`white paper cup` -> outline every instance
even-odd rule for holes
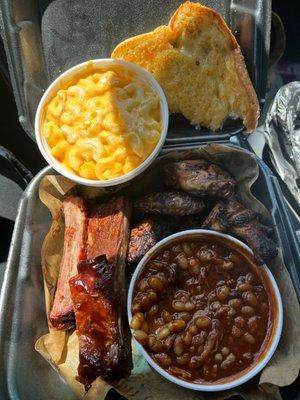
[[[201,384],[189,382],[178,378],[172,375],[158,365],[150,356],[143,346],[135,340],[136,344],[143,355],[152,368],[169,381],[186,388],[198,391],[213,392],[227,390],[243,384],[255,376],[264,368],[271,358],[276,349],[281,336],[283,320],[283,313],[281,296],[277,285],[275,279],[266,265],[258,266],[260,268],[264,278],[268,285],[268,294],[273,297],[273,301],[275,310],[274,323],[268,342],[258,360],[250,367],[238,374],[236,378],[233,375],[223,379],[221,383],[213,383]],[[162,240],[149,250],[139,263],[132,277],[128,291],[127,304],[127,309],[129,324],[132,318],[131,308],[135,286],[142,271],[150,259],[164,248],[179,239],[216,238],[221,238],[225,240],[225,243],[232,244],[240,248],[243,254],[252,258],[253,254],[252,250],[246,245],[234,237],[218,232],[202,229],[196,229],[176,233]]]
[[[71,68],[62,74],[48,87],[40,101],[37,110],[35,120],[35,135],[38,146],[44,158],[57,172],[66,177],[79,184],[96,187],[105,187],[112,186],[124,183],[134,178],[146,169],[154,160],[158,155],[165,141],[168,129],[169,115],[167,100],[163,91],[159,84],[156,80],[149,72],[135,64],[120,60],[112,59],[97,59],[82,63]],[[135,73],[143,79],[147,81],[151,88],[158,94],[160,101],[160,106],[162,122],[162,129],[159,141],[154,149],[147,159],[136,168],[128,173],[116,178],[107,180],[97,180],[87,179],[74,174],[68,170],[54,157],[51,154],[46,140],[42,134],[42,125],[44,118],[45,107],[48,103],[62,86],[62,83],[75,76],[86,69],[92,62],[96,72],[97,68],[107,70],[112,66],[118,65]]]

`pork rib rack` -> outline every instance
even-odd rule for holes
[[[122,196],[110,200],[109,203],[99,204],[92,208],[88,225],[87,254],[88,260],[84,261],[78,265],[78,274],[69,281],[75,313],[77,332],[79,340],[79,355],[78,380],[85,386],[86,392],[90,387],[92,382],[98,377],[110,380],[128,376],[132,367],[130,337],[126,314],[125,275],[125,261],[129,237],[129,218],[130,208],[128,200]]]

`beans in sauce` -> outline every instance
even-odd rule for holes
[[[143,345],[154,361],[171,374],[181,379],[194,382],[214,382],[239,373],[254,363],[264,348],[272,326],[272,312],[268,295],[262,281],[252,266],[242,254],[222,244],[201,239],[191,241],[185,240],[169,246],[156,255],[145,267],[135,288],[132,309],[133,316],[130,325],[134,332],[135,338]]]

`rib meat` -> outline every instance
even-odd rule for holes
[[[88,391],[93,381],[98,377],[110,380],[117,379],[128,376],[132,367],[131,362],[131,355],[129,341],[129,333],[124,328],[124,323],[125,319],[124,315],[123,304],[124,299],[120,300],[119,271],[115,263],[108,263],[105,256],[102,255],[92,260],[88,260],[81,262],[78,266],[78,275],[70,279],[70,287],[75,311],[76,319],[77,332],[79,339],[79,353],[78,380],[85,386],[85,390]]]
[[[78,369],[78,380],[85,385],[85,389],[88,390],[93,380],[98,376],[107,379],[113,379],[129,375],[132,366],[131,361],[130,335],[126,315],[125,270],[125,263],[129,237],[129,224],[130,204],[125,197],[120,196],[112,199],[106,204],[98,204],[92,208],[88,225],[87,254],[88,260],[78,265],[78,275],[70,280],[70,285],[75,312],[77,332],[79,339],[79,355],[80,361]]]
[[[202,226],[208,228],[221,232],[227,232],[247,243],[254,253],[256,258],[259,262],[267,261],[275,257],[278,251],[276,244],[273,240],[269,238],[272,232],[271,228],[266,226],[259,222],[257,213],[244,207],[241,203],[232,198],[224,202],[218,202],[207,217]]]
[[[119,251],[121,247],[125,245],[127,250],[129,231],[130,203],[123,195],[112,199],[108,202],[95,205],[92,207],[89,216],[87,242],[87,259],[94,258],[102,254],[106,255],[108,262],[115,262],[119,261]]]
[[[132,265],[137,264],[146,253],[149,250],[160,240],[167,236],[173,232],[177,224],[177,222],[173,220],[159,217],[151,217],[153,218],[148,218],[141,221],[135,226],[131,229],[129,245],[128,253],[127,258],[128,263]]]
[[[68,282],[71,277],[77,274],[77,264],[85,258],[85,245],[87,222],[87,215],[83,199],[79,197],[71,196],[64,200],[63,205],[63,210],[65,221],[65,231],[63,253],[53,305],[49,318],[52,325],[54,327],[61,330],[73,328],[75,323],[72,300],[71,301],[70,290]]]
[[[135,210],[142,214],[155,214],[175,216],[183,216],[197,213],[202,211],[205,207],[204,202],[200,199],[193,197],[186,193],[174,191],[170,192],[162,192],[152,193],[142,197],[138,199],[134,202],[134,206]]]
[[[168,186],[173,188],[204,195],[208,195],[223,198],[229,198],[233,193],[236,182],[230,174],[219,167],[218,165],[212,164],[202,159],[198,160],[188,160],[170,163],[165,166],[165,181]]]

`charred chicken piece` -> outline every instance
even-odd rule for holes
[[[232,226],[229,231],[235,236],[248,244],[250,248],[254,251],[256,258],[260,263],[265,262],[277,256],[278,251],[277,247],[273,240],[266,236],[265,233],[264,226],[256,219],[239,226]]]
[[[240,203],[237,201],[233,199],[229,199],[226,203],[226,218],[229,225],[230,226],[241,226],[257,218],[258,216],[256,212],[245,207]]]
[[[84,386],[87,392],[93,381],[98,377],[109,380],[117,379],[129,376],[132,367],[129,332],[123,307],[124,302],[120,300],[120,267],[113,263],[108,263],[105,256],[101,255],[93,260],[82,261],[78,266],[78,274],[69,281],[76,319],[76,324],[79,341],[79,354],[78,379]]]
[[[135,226],[131,229],[127,260],[130,265],[136,265],[146,253],[149,250],[160,240],[172,233],[177,225],[176,221],[170,219],[158,217],[151,217],[153,218],[148,218],[141,221]]]
[[[220,232],[226,232],[228,228],[228,224],[227,220],[225,204],[224,203],[220,201],[213,208],[205,220],[202,225],[203,228],[207,228]]]
[[[204,203],[202,200],[193,197],[188,194],[176,191],[172,191],[168,192],[162,192],[152,193],[142,197],[138,199],[134,202],[134,207],[136,211],[142,214],[155,214],[175,216],[183,216],[197,213],[202,211],[205,207]]]
[[[188,160],[170,163],[165,166],[165,181],[168,186],[176,189],[180,189],[189,192],[221,198],[229,198],[233,193],[236,182],[231,175],[219,167],[218,165],[212,164],[202,159],[198,160]]]
[[[199,214],[194,214],[183,217],[180,219],[179,226],[180,230],[198,229],[201,228],[205,217],[204,217],[203,213],[197,213]]]
[[[273,232],[271,228],[264,225],[259,222],[257,213],[244,207],[244,206],[234,199],[227,200],[227,220],[230,227],[230,231],[231,233],[247,243],[254,251],[258,260],[260,259],[265,261],[274,258],[277,254],[277,246],[272,240],[268,238]]]
[[[228,201],[222,202],[218,202],[207,217],[202,226],[206,228],[213,229],[220,232],[227,232],[247,243],[253,251],[258,262],[268,261],[276,256],[278,251],[276,245],[273,240],[268,237],[272,234],[272,229],[260,223],[258,219],[258,215],[253,211],[249,210],[240,203],[234,199],[229,199]]]
[[[77,264],[85,258],[85,246],[87,222],[87,215],[83,199],[75,196],[70,196],[63,201],[63,210],[65,221],[65,231],[63,253],[55,295],[52,309],[49,316],[50,321],[53,327],[61,330],[72,329],[75,325],[75,320],[69,286],[68,282],[71,277],[77,275]]]

